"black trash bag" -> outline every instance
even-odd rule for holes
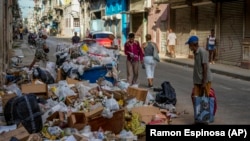
[[[63,52],[56,55],[56,63],[57,67],[63,66],[61,65],[67,60],[68,54],[69,53],[65,53]]]
[[[21,141],[15,137],[10,137],[12,138],[8,141]]]
[[[46,70],[41,69],[41,68],[38,67],[34,69],[33,74],[33,78],[35,79],[39,79],[43,82],[47,84],[51,84],[55,83],[55,81],[50,72]]]
[[[27,94],[25,95],[19,96],[11,98],[6,104],[4,108],[4,114],[7,125],[19,124],[21,123],[30,134],[33,133],[37,133],[41,131],[43,127],[42,117],[42,113],[40,109],[39,105],[37,101],[37,96],[33,94]]]
[[[176,105],[177,101],[176,94],[175,90],[170,83],[171,82],[165,81],[161,84],[162,89],[161,90],[161,91],[156,94],[156,96],[155,101],[159,103],[170,104]]]

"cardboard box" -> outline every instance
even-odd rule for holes
[[[64,113],[60,111],[57,111],[55,112],[47,118],[48,121],[52,121],[58,119],[60,121],[64,121],[65,119],[65,114]]]
[[[111,97],[113,93],[113,96],[117,101],[122,100],[126,100],[127,94],[125,91],[119,90],[103,90],[104,94],[106,93],[109,94],[105,96]]]
[[[146,100],[147,95],[148,91],[148,90],[143,88],[131,87],[132,86],[128,87],[127,92],[127,97],[131,97],[131,96],[136,98],[137,100],[145,102]]]
[[[109,119],[107,118],[102,117],[101,115],[97,117],[93,118],[89,120],[88,121],[88,125],[92,126],[91,127],[91,131],[98,131],[100,127],[105,131],[111,131],[116,134],[118,134],[123,130],[124,126],[125,111],[126,110],[123,109],[119,110],[113,113],[113,117]]]
[[[62,73],[62,69],[60,68],[58,68],[57,71],[57,76],[56,81],[57,83],[61,80],[63,79]]]
[[[153,119],[155,115],[160,114],[161,114],[161,112],[159,108],[152,106],[138,106],[140,107],[135,107],[131,109],[131,112],[134,113],[138,113],[140,116],[140,120],[146,122],[144,123],[149,123]]]
[[[4,94],[2,97],[2,101],[3,109],[4,107],[10,99],[17,96],[16,94]]]
[[[37,84],[32,83],[28,84],[23,84],[21,85],[21,89],[22,93],[27,93],[25,94],[32,93],[36,93],[34,94],[39,93],[46,93],[47,95],[47,85],[45,84]]]
[[[14,130],[12,130],[8,132],[4,133],[0,135],[0,141],[9,141],[12,137],[16,137],[18,140],[23,141],[27,141],[27,138],[28,140],[30,134],[28,132],[23,126],[20,127]]]
[[[82,112],[74,112],[69,116],[68,121],[68,125],[71,127],[75,128],[79,130],[82,130],[86,124],[86,120],[87,121],[84,113]]]
[[[102,106],[98,107],[96,109],[92,110],[89,112],[84,112],[85,115],[87,119],[88,120],[97,116],[101,115],[102,112],[104,108],[105,107]]]
[[[67,77],[66,80],[68,84],[76,84],[80,82],[81,82],[81,81],[70,78]]]
[[[71,105],[78,99],[78,95],[69,95],[71,96],[66,96],[65,103],[67,106]]]

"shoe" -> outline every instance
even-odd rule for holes
[[[213,62],[212,60],[212,64],[215,64],[214,60]]]
[[[153,85],[148,84],[149,89],[150,88],[153,88]]]
[[[153,88],[154,93],[155,92],[159,92],[163,91],[162,88]]]
[[[209,62],[209,64],[212,64],[212,62]]]

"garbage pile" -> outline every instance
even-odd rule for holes
[[[67,77],[80,80],[87,78],[83,78],[88,74],[84,74],[84,72],[92,69],[104,67],[102,68],[108,68],[105,66],[109,66],[108,70],[109,69],[111,76],[103,76],[106,77],[113,77],[114,79],[118,79],[118,76],[116,67],[117,63],[117,59],[114,54],[114,50],[107,49],[100,46],[96,43],[90,44],[85,43],[81,44],[77,44],[73,46],[67,47],[59,47],[62,49],[58,49],[58,50],[55,54],[57,60],[56,62],[57,68],[61,68],[64,75],[64,78]]]
[[[82,45],[72,48],[67,48],[63,50],[58,49],[57,55],[63,53],[63,57],[59,56],[59,58],[67,58],[59,64],[51,62],[48,63],[46,68],[35,67],[31,72],[26,67],[19,70],[13,70],[7,73],[9,81],[3,86],[0,92],[0,135],[2,140],[56,140],[61,141],[96,140],[136,140],[145,134],[145,128],[147,124],[169,124],[171,119],[178,116],[175,110],[175,106],[171,104],[161,103],[164,107],[155,106],[155,98],[148,89],[141,88],[137,86],[130,86],[125,80],[121,80],[116,73],[116,61],[110,50]],[[26,80],[17,84],[16,79],[21,80]],[[61,76],[66,73],[65,78]],[[78,52],[81,55],[77,56]]]

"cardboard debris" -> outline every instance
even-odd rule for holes
[[[4,133],[0,135],[0,141],[9,141],[12,137],[16,137],[19,141],[27,141],[28,138],[30,134],[28,132],[23,126],[20,127],[14,130],[12,130],[8,132]]]
[[[114,99],[119,100],[126,100],[127,96],[127,93],[125,91],[121,90],[103,90],[104,94],[106,94],[106,96],[111,97],[113,94]]]
[[[120,109],[122,110],[119,110],[113,113],[113,117],[109,119],[107,118],[102,117],[101,115],[97,117],[93,118],[88,121],[88,125],[92,126],[91,127],[91,131],[98,131],[100,127],[101,128],[105,131],[111,131],[116,134],[118,134],[123,130],[124,126],[124,121],[125,113],[124,109]]]
[[[104,108],[105,107],[102,106],[98,107],[95,109],[88,112],[84,112],[84,113],[87,118],[87,120],[88,120],[97,116],[101,115],[102,112]]]
[[[57,111],[55,112],[47,118],[47,121],[52,121],[56,120],[63,121],[65,120],[65,114],[64,113],[60,111]]]
[[[131,109],[132,114],[133,113],[137,113],[139,114],[141,119],[140,120],[146,123],[149,123],[151,120],[152,122],[152,120],[156,114],[161,114],[161,112],[159,108],[152,106],[141,106],[139,107],[135,107]]]
[[[136,98],[137,100],[145,102],[146,100],[147,95],[148,91],[148,90],[143,88],[131,87],[132,86],[128,87],[127,92],[127,96],[130,97],[131,97],[131,96]]]
[[[36,81],[31,82],[33,83],[26,84],[22,84],[21,86],[21,90],[23,94],[27,94],[31,93],[38,94],[42,94],[46,96],[47,98],[47,84],[36,84]]]
[[[63,79],[62,73],[62,69],[58,68],[57,71],[57,76],[56,81],[57,83],[61,80]]]
[[[71,96],[66,96],[65,104],[68,106],[73,104],[78,98],[78,95],[69,95]]]
[[[82,81],[77,80],[67,77],[66,80],[68,84],[74,84],[74,85]]]
[[[82,112],[74,112],[69,116],[68,121],[69,126],[75,128],[79,130],[82,130],[87,123],[86,124],[86,120],[87,122],[85,114]]]
[[[2,101],[3,109],[4,107],[10,99],[17,96],[17,95],[13,93],[14,94],[4,94],[2,97]]]

